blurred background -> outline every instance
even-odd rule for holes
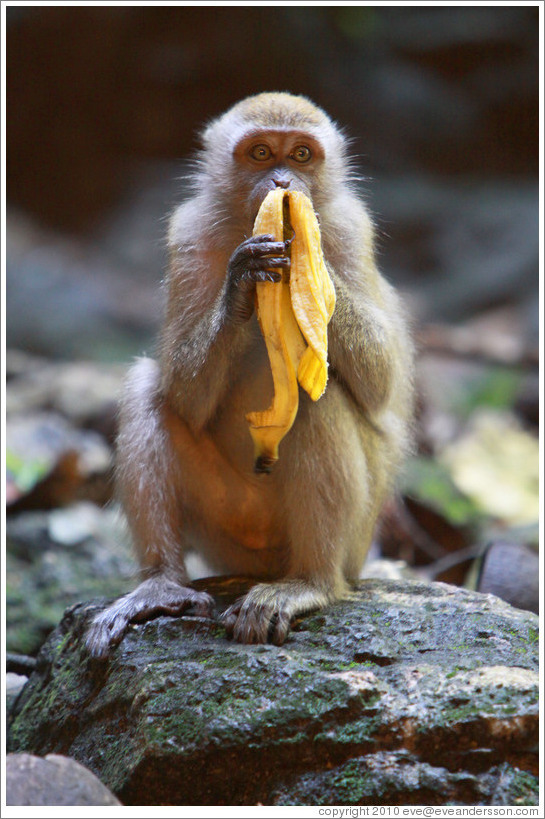
[[[308,95],[346,129],[363,176],[362,192],[377,223],[379,263],[385,275],[402,291],[412,313],[419,346],[417,452],[408,467],[401,494],[386,512],[373,556],[393,559],[401,570],[496,592],[524,607],[537,607],[538,425],[538,180],[539,24],[537,6],[432,6],[414,6],[80,7],[7,7],[7,222],[8,532],[13,649],[32,653],[65,603],[125,589],[135,567],[110,519],[112,441],[115,433],[115,404],[121,376],[133,355],[150,352],[161,315],[160,283],[165,266],[165,218],[184,192],[181,177],[202,125],[244,96],[265,90],[285,90]],[[522,575],[517,582],[531,600],[512,590],[514,564]]]

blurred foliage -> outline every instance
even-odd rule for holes
[[[457,487],[447,466],[434,458],[422,456],[410,458],[406,465],[399,489],[407,496],[423,503],[442,515],[454,526],[463,526],[474,524],[482,518],[482,512],[474,501]]]
[[[510,525],[521,525],[533,523],[539,519],[539,447],[537,439],[523,429],[511,414],[481,409],[473,414],[471,422],[463,434],[440,454],[440,460],[450,471],[451,477],[458,488],[467,494],[483,512]]]
[[[6,469],[8,476],[8,481],[12,482],[21,494],[27,493],[37,485],[48,473],[51,467],[51,461],[45,458],[36,458],[25,456],[20,456],[15,453],[8,447],[6,451]]]
[[[459,394],[459,400],[455,408],[461,416],[467,418],[479,407],[484,407],[496,410],[512,408],[519,393],[525,377],[519,371],[509,368],[493,367],[478,381],[468,385]]]

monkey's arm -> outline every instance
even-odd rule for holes
[[[395,379],[399,346],[398,331],[402,326],[401,319],[396,320],[397,310],[396,298],[385,281],[376,282],[376,298],[372,298],[370,294],[336,275],[334,279],[337,301],[329,327],[329,352],[332,375],[338,379],[363,411],[372,412],[379,410],[388,401]],[[388,311],[382,306],[387,299]]]
[[[281,274],[272,268],[289,267],[289,259],[286,255],[286,243],[273,241],[273,236],[263,235],[244,240],[235,250],[227,262],[221,253],[196,253],[193,249],[183,253],[181,248],[174,254],[168,279],[168,311],[162,335],[161,369],[163,389],[180,415],[195,429],[201,429],[212,416],[230,383],[231,369],[235,366],[242,352],[251,341],[251,335],[247,323],[254,310],[255,283],[259,281],[279,281]]]

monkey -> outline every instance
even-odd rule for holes
[[[266,92],[245,98],[205,127],[190,177],[190,196],[173,212],[168,229],[169,262],[165,280],[166,306],[156,358],[139,357],[129,370],[120,409],[117,448],[116,483],[142,569],[141,585],[97,614],[87,633],[86,643],[92,656],[104,659],[131,623],[162,613],[212,617],[213,601],[209,594],[189,588],[185,556],[195,550],[217,574],[244,575],[256,583],[221,616],[228,638],[247,644],[263,643],[284,644],[294,617],[323,608],[349,594],[360,575],[382,505],[411,441],[413,355],[409,324],[397,292],[378,271],[375,259],[375,227],[359,191],[345,134],[323,110],[305,97],[285,92]],[[255,474],[253,446],[244,414],[251,409],[269,407],[273,392],[271,369],[254,307],[256,282],[279,280],[290,264],[288,244],[269,235],[251,236],[255,217],[266,194],[277,187],[303,192],[309,197],[320,224],[324,257],[336,292],[336,305],[328,329],[329,380],[324,395],[314,403],[302,389],[295,423],[280,445],[280,458],[271,474]]]

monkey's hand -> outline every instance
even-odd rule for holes
[[[255,283],[265,281],[278,282],[282,281],[282,273],[277,268],[289,268],[290,260],[287,254],[291,241],[275,241],[273,235],[265,234],[251,237],[240,244],[233,253],[228,263],[226,300],[227,304],[227,314],[230,321],[236,324],[244,323],[251,317],[254,308]]]
[[[111,646],[119,644],[130,622],[142,621],[160,613],[179,615],[191,608],[195,615],[209,617],[213,614],[214,601],[206,592],[198,592],[168,579],[162,575],[156,575],[144,581],[132,592],[122,597],[96,616],[90,626],[86,636],[86,646],[91,656],[97,659],[105,659]]]
[[[239,599],[220,616],[228,636],[239,642],[252,644],[269,642],[281,646],[288,636],[292,619],[300,614],[322,608],[337,597],[325,588],[303,580],[286,580],[274,583],[260,584],[253,587],[244,598]]]

